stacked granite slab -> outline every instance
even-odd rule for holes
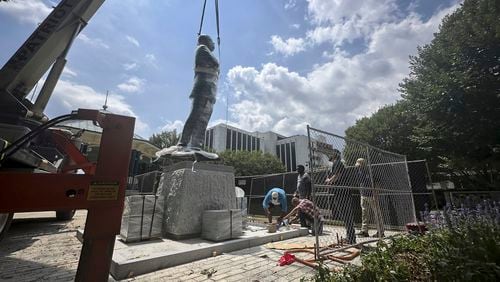
[[[232,209],[228,210],[208,210],[203,212],[202,219],[202,238],[217,242],[230,239],[237,238],[242,235],[242,217],[241,210],[237,209]]]
[[[236,208],[236,200],[234,185],[234,169],[227,166],[203,163],[194,163],[190,161],[183,161],[175,164],[165,169],[161,177],[157,193],[165,198],[165,214],[163,228],[163,236],[174,239],[181,239],[199,237],[202,232],[202,216],[204,211],[209,210],[224,210]]]
[[[164,199],[162,196],[152,195],[131,195],[125,197],[124,208],[120,233],[121,238],[126,242],[133,242],[151,239],[161,237],[164,212]]]

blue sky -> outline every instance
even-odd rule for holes
[[[283,134],[304,134],[306,124],[341,134],[358,119],[371,114],[383,105],[396,101],[399,97],[398,84],[408,73],[408,56],[416,54],[416,47],[430,42],[443,17],[459,6],[458,0],[308,0],[256,0],[250,1],[220,0],[221,34],[221,71],[218,98],[210,124],[225,122],[227,106],[229,123],[247,130],[273,130]],[[47,108],[49,116],[61,115],[80,107],[100,108],[104,101],[106,90],[110,90],[109,111],[137,116],[136,133],[145,137],[162,130],[181,129],[190,109],[189,94],[192,86],[194,50],[203,0],[107,0],[79,36],[69,53],[67,67]],[[12,0],[0,5],[0,64],[3,65],[59,1],[37,0]],[[214,1],[208,0],[203,32],[216,37]]]

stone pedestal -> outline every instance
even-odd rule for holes
[[[158,193],[164,197],[165,205],[165,210],[163,228],[163,236],[174,239],[181,239],[197,237],[201,236],[202,226],[202,215],[205,210],[213,210],[232,209],[236,208],[236,199],[234,181],[234,168],[226,166],[202,163],[195,163],[193,168],[193,162],[188,161],[184,161],[166,168],[162,174],[159,185]]]

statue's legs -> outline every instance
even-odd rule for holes
[[[192,147],[196,147],[201,148],[204,142],[205,132],[207,126],[213,110],[213,104],[211,100],[207,98],[203,97],[193,98],[192,108],[187,120],[184,126],[181,138],[179,144],[180,145],[187,146],[190,142]]]
[[[200,111],[200,114],[198,122],[195,126],[195,129],[192,135],[191,143],[193,147],[203,148],[201,147],[203,146],[205,139],[206,129],[211,116],[213,111],[213,107],[214,103],[209,99],[204,99],[203,106]]]

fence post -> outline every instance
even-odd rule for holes
[[[415,203],[413,195],[413,191],[409,174],[408,164],[406,154],[404,157],[404,160],[406,171],[407,180],[410,188],[411,196],[412,197],[410,197],[413,208],[413,220],[418,223],[416,224],[419,226],[416,214],[416,210]]]
[[[317,208],[316,203],[316,198],[314,180],[315,179],[313,175],[314,171],[314,159],[311,141],[310,131],[310,127],[311,126],[307,125],[307,131],[308,141],[310,165],[311,187],[311,196],[313,200],[313,206],[314,212]],[[318,217],[314,215],[314,220],[315,242],[314,251],[315,259],[318,260],[319,258],[319,245],[318,224]]]
[[[435,206],[436,210],[438,210],[439,209],[436,195],[433,184],[432,179],[429,168],[428,164],[426,160],[424,160],[428,176],[432,193],[433,197],[433,199]]]
[[[282,176],[282,186],[283,190],[287,191],[286,190],[285,183],[285,174],[280,175]]]

